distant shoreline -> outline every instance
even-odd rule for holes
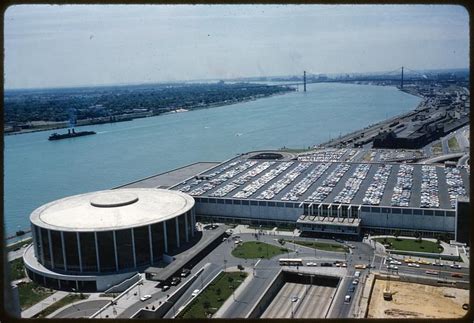
[[[78,121],[79,124],[73,128],[78,128],[84,126],[92,126],[98,124],[106,124],[130,121],[141,118],[155,117],[159,116],[200,110],[220,107],[235,104],[253,101],[279,95],[284,95],[295,91],[289,91],[274,93],[268,95],[262,94],[231,102],[219,102],[208,104],[204,106],[200,106],[185,108],[181,108],[161,113],[153,114],[149,112],[145,116],[142,112],[135,114],[120,115],[116,117],[123,118],[123,119],[112,121],[103,121],[83,119]],[[70,128],[67,124],[67,120],[58,125],[46,125],[39,128],[24,129],[24,130],[9,132],[4,132],[4,136],[18,135],[37,132],[48,131],[59,129],[65,129]]]

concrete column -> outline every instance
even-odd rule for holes
[[[77,280],[75,281],[76,283],[76,291],[80,290],[79,289],[79,284]]]
[[[119,269],[118,260],[118,254],[116,240],[116,232],[114,229],[113,234],[113,239],[114,247],[115,259],[116,271],[120,270]]]
[[[44,249],[42,238],[41,229],[38,227],[37,226],[39,233],[39,238],[38,236],[39,241],[39,245],[41,249],[41,255],[40,260],[41,258],[41,263],[45,264],[44,263],[44,252],[43,247]]]
[[[196,221],[195,208],[193,208],[192,211],[192,236],[196,235],[195,234],[196,228]]]
[[[185,221],[185,228],[186,242],[189,242],[188,224],[188,214],[189,214],[191,213],[187,212],[182,215],[183,217],[184,215]]]
[[[97,232],[94,232],[95,247],[96,251],[96,257],[97,267],[97,271],[100,272],[100,261],[99,252],[97,236]]]
[[[154,263],[153,258],[153,249],[152,240],[151,225],[148,225],[149,244],[150,252],[150,263],[152,264]]]
[[[82,262],[81,249],[80,241],[79,232],[76,232],[77,243],[78,249],[79,262],[80,272],[84,271],[83,270]]]
[[[31,231],[32,235],[34,251],[35,255],[38,259],[39,256],[38,249],[38,244],[39,242],[37,237],[36,234],[35,226],[32,224],[30,224]]]
[[[60,232],[61,236],[62,249],[64,264],[64,269],[67,271],[68,270],[67,265],[66,254],[65,247],[64,236],[63,231]]]
[[[167,235],[167,228],[166,221],[163,221],[163,225],[164,241],[164,252],[167,253],[168,253]]]
[[[180,247],[180,243],[179,228],[179,224],[178,217],[176,217],[175,220],[176,237],[177,247],[178,248]]]
[[[136,267],[137,266],[136,261],[135,243],[134,234],[134,230],[133,228],[131,229],[132,243],[133,257],[134,267]]]
[[[51,234],[51,230],[47,229],[48,233],[49,247],[51,259],[51,267],[54,268],[55,268],[54,263],[54,258],[52,244]]]
[[[60,290],[61,288],[61,284],[60,279],[57,279],[58,282],[58,286]]]

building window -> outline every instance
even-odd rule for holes
[[[258,205],[258,202],[256,201],[251,201],[251,203],[250,201],[251,205],[256,206]]]
[[[401,209],[397,208],[392,208],[392,214],[401,214]]]
[[[55,268],[63,270],[65,269],[64,264],[63,252],[62,245],[61,234],[59,231],[55,231],[51,230],[51,238],[53,255],[54,265]]]
[[[79,232],[81,252],[82,265],[83,271],[88,272],[97,272],[97,261],[95,244],[95,240],[94,233],[88,232]]]
[[[245,200],[242,200],[242,205],[249,205],[249,201]]]
[[[119,270],[123,269],[130,268],[134,267],[133,254],[131,229],[127,229],[121,230],[116,231],[116,240],[118,256],[118,260]]]
[[[41,248],[43,251],[44,259],[44,261],[43,266],[51,268],[52,264],[51,258],[50,247],[49,239],[48,234],[48,230],[41,228],[40,230],[42,242],[42,246]]]
[[[150,263],[150,246],[149,237],[148,226],[141,226],[143,227],[134,228],[135,251],[137,266],[141,266],[146,265]],[[184,222],[183,227],[184,229]]]
[[[403,214],[411,215],[412,214],[412,210],[410,209],[403,209]]]
[[[164,253],[164,232],[163,223],[158,223],[151,225],[152,238],[153,258],[154,263],[158,261],[162,258],[162,254]]]
[[[77,236],[76,232],[63,232],[64,241],[65,247],[64,245],[66,255],[66,259],[67,267],[68,271],[80,271],[79,260],[78,248],[77,241]]]
[[[116,270],[115,253],[114,243],[113,236],[113,231],[108,231],[106,232],[98,232],[97,235],[99,255],[100,269],[101,272],[108,272]]]
[[[173,219],[169,220],[166,221],[167,233],[167,238],[168,254],[172,251],[177,248],[177,244],[176,225],[176,221],[174,217]],[[217,200],[220,201],[224,201],[222,200]]]

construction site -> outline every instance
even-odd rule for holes
[[[387,280],[387,277],[376,277],[375,281],[373,285],[366,318],[456,318],[463,317],[467,312],[469,300],[469,290],[467,285],[465,289],[457,287],[444,286],[434,281],[432,283],[423,281],[423,283],[394,280],[393,279]]]

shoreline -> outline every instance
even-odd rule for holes
[[[155,114],[144,115],[141,112],[140,115],[125,115],[127,116],[122,115],[123,120],[119,120],[104,122],[97,122],[89,121],[86,119],[79,120],[76,122],[84,122],[83,124],[77,125],[73,128],[77,128],[85,126],[91,126],[99,124],[107,124],[130,121],[137,119],[143,118],[156,117],[164,115],[177,114],[186,112],[190,112],[199,110],[206,109],[216,108],[224,106],[254,101],[279,95],[284,95],[289,93],[296,92],[288,90],[283,92],[275,93],[268,95],[263,95],[250,97],[240,100],[233,102],[223,102],[213,103],[200,107],[200,106],[185,108],[181,108],[161,113]],[[40,129],[27,129],[19,131],[13,132],[4,132],[4,136],[20,135],[25,134],[38,132],[55,130],[60,129],[65,129],[69,128],[67,121],[64,121],[65,125],[56,125],[46,126]]]
[[[374,124],[368,125],[364,128],[352,131],[343,135],[338,138],[332,138],[327,141],[317,144],[313,145],[312,148],[333,148],[337,145],[344,141],[352,139],[368,131],[373,131],[381,126],[385,126],[395,121],[403,119],[425,109],[420,109],[424,104],[426,102],[426,98],[421,95],[416,95],[412,93],[399,89],[401,88],[396,87],[399,91],[421,98],[422,100],[415,108],[411,110],[389,118],[380,121]],[[386,85],[370,84],[376,86],[384,86]]]

